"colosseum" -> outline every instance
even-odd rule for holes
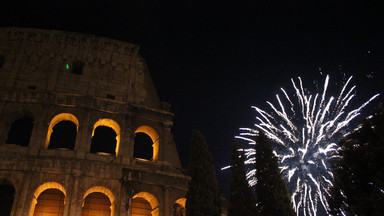
[[[139,54],[139,45],[91,35],[51,30],[42,30],[23,28],[0,28],[0,201],[1,215],[20,216],[51,216],[55,215],[76,216],[118,216],[122,215],[139,216],[152,216],[185,215],[185,199],[189,177],[183,171],[171,130],[174,114],[170,112],[170,105],[160,101],[145,62]]]

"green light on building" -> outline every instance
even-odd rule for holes
[[[69,67],[69,64],[66,64],[66,68],[68,71]]]

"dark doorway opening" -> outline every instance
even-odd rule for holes
[[[150,136],[145,133],[141,132],[139,132],[135,134],[134,145],[134,157],[137,158],[149,160],[152,160],[153,156],[153,146],[152,148],[153,142]]]
[[[33,119],[28,117],[22,117],[24,118],[20,118],[13,122],[9,131],[8,136],[6,143],[11,144],[16,144],[18,145],[27,147],[30,141],[30,139],[33,127]]]
[[[54,126],[53,129],[50,139],[50,143],[48,147],[50,149],[74,150],[75,142],[76,141],[77,127],[73,122],[69,121],[61,121]]]
[[[116,138],[117,134],[116,133],[112,128],[105,126],[99,126],[95,129],[94,134],[94,136],[92,137],[90,153],[96,153],[116,155],[116,142],[117,142]]]
[[[0,210],[0,216],[10,216],[12,209],[13,203],[14,201],[15,189],[13,186],[9,185],[1,185],[0,188]]]

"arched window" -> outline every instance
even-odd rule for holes
[[[64,200],[66,196],[66,191],[62,185],[56,182],[46,182],[38,187],[35,191],[33,197],[29,214],[29,216],[35,216],[33,215],[44,216],[50,216],[53,214],[48,213],[52,211],[56,212],[53,215],[63,215],[63,210],[65,205]],[[45,200],[50,200],[53,202],[49,202]],[[37,207],[37,212],[35,211]],[[49,203],[49,206],[46,204]]]
[[[95,186],[87,190],[83,197],[83,201],[82,216],[109,216],[114,215],[114,204],[115,198],[113,194],[108,188],[101,186]]]
[[[176,200],[174,204],[173,205],[173,216],[185,216],[186,214],[185,203],[186,205],[186,198],[181,198],[177,200]]]
[[[120,126],[114,121],[110,119],[100,119],[95,123],[92,134],[91,147],[90,151],[91,153],[95,153],[113,155],[118,155],[118,152],[120,140]]]
[[[60,148],[74,150],[75,141],[79,125],[78,119],[73,115],[69,113],[62,113],[55,116],[51,121],[48,130],[47,137],[45,145],[46,148]],[[53,141],[50,139],[54,139]]]
[[[132,198],[131,216],[159,216],[159,205],[158,201],[155,196],[149,193],[145,192],[141,192],[137,194]]]
[[[82,208],[82,216],[111,216],[111,203],[108,197],[104,194],[100,192],[93,192],[86,197]]]
[[[94,136],[92,138],[91,144],[91,148],[90,152],[93,153],[104,153],[114,155],[117,153],[115,152],[116,146],[116,134],[114,130],[112,128],[104,126],[100,126],[96,128],[94,132]]]
[[[155,162],[158,160],[159,144],[159,136],[157,132],[151,127],[147,126],[140,126],[135,132],[134,153],[134,157],[140,159],[151,160]]]
[[[74,150],[75,142],[76,141],[77,127],[73,122],[69,121],[61,121],[54,126],[52,130],[54,130],[53,131],[50,138],[50,142],[48,148],[51,149],[63,149]]]
[[[13,122],[9,131],[8,136],[6,143],[11,144],[15,144],[23,146],[28,146],[30,139],[33,127],[33,119],[28,117],[22,117],[24,118],[20,118]]]
[[[11,213],[14,200],[15,190],[15,189],[12,185],[8,185],[1,185],[0,188],[0,215],[5,216],[9,216]]]
[[[132,200],[132,216],[151,216],[152,209],[148,201],[143,198],[139,197],[137,197]]]
[[[34,212],[33,216],[62,216],[64,213],[64,207],[65,203],[64,202],[65,196],[62,191],[61,191],[57,189],[47,189],[38,196],[36,205],[35,206]]]
[[[149,137],[146,133],[140,132],[135,134],[134,145],[134,157],[137,158],[148,160],[152,160],[153,154],[153,146],[152,148],[153,142],[150,136]]]

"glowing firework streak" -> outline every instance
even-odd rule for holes
[[[348,128],[349,123],[360,114],[360,111],[373,100],[379,96],[379,94],[375,95],[366,102],[357,108],[347,112],[345,110],[353,97],[354,86],[347,90],[351,77],[346,82],[336,100],[333,96],[327,98],[327,91],[329,80],[328,74],[325,79],[324,88],[322,94],[310,95],[305,92],[301,78],[299,76],[297,84],[292,78],[291,80],[295,93],[294,97],[297,97],[297,104],[293,103],[290,97],[282,87],[283,97],[288,103],[290,109],[286,109],[283,102],[277,94],[276,97],[279,106],[274,106],[271,102],[267,101],[267,103],[273,111],[269,113],[257,107],[253,107],[258,114],[256,118],[258,122],[255,125],[256,129],[246,128],[240,128],[241,132],[237,138],[245,140],[250,144],[255,145],[254,138],[262,130],[276,145],[274,147],[274,153],[278,158],[283,176],[287,182],[293,205],[297,215],[317,215],[319,207],[325,209],[321,212],[327,212],[328,207],[327,198],[329,195],[329,189],[332,185],[333,177],[329,164],[329,159],[338,157],[337,152],[338,146],[335,142],[339,134]],[[255,163],[255,153],[253,148],[246,150],[247,163]],[[257,181],[255,174],[255,170],[251,170],[246,174],[250,185],[255,185]]]

